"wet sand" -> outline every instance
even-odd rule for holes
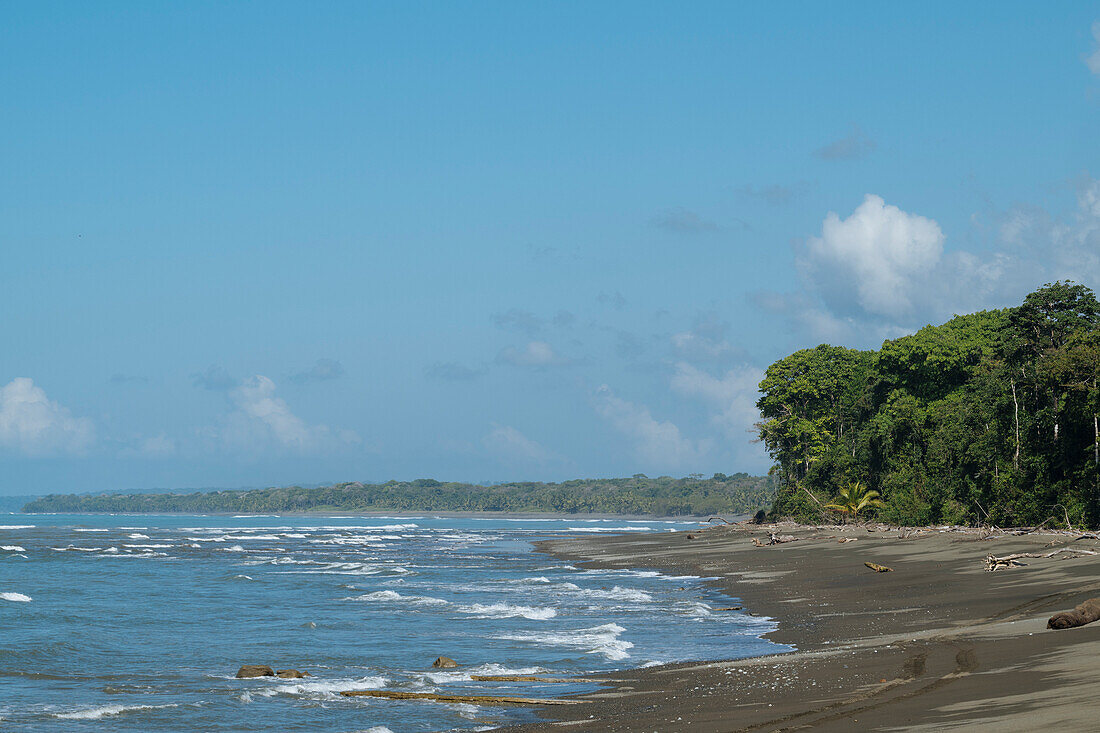
[[[616,674],[600,691],[581,696],[588,704],[539,711],[545,722],[507,728],[511,731],[698,731],[975,731],[1100,730],[1100,623],[1059,632],[1045,629],[1047,617],[1100,594],[1100,556],[1021,559],[1027,566],[988,572],[984,557],[1021,552],[1048,552],[1062,546],[1100,551],[1100,541],[1055,533],[984,536],[975,531],[922,531],[904,539],[898,529],[719,526],[691,533],[635,534],[551,540],[540,544],[543,550],[586,568],[644,568],[718,578],[709,582],[743,603],[745,611],[774,618],[779,628],[766,637],[796,647],[794,652],[742,660],[668,665]],[[797,542],[755,547],[752,537],[767,542],[770,530],[801,538]],[[894,572],[876,573],[863,565],[867,561],[892,567]]]

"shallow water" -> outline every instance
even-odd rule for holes
[[[754,656],[784,649],[758,637],[774,628],[769,620],[712,609],[737,603],[705,587],[699,578],[664,576],[652,571],[583,571],[532,550],[531,541],[553,535],[623,531],[661,532],[697,526],[690,522],[563,518],[509,519],[495,517],[36,515],[0,515],[0,728],[31,731],[227,731],[231,730],[394,731],[475,730],[530,718],[529,710],[341,697],[341,690],[379,689],[552,697],[588,689],[584,685],[472,682],[470,674],[541,674],[566,676],[682,660]],[[301,680],[234,680],[237,666],[248,663],[306,670],[316,676]],[[455,670],[432,670],[437,655],[451,656],[464,666]]]

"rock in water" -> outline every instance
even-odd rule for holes
[[[276,677],[287,679],[294,679],[310,677],[310,673],[292,669],[283,669],[276,672]]]
[[[440,656],[434,661],[432,666],[436,668],[455,668],[459,666],[456,661],[448,657]]]
[[[235,676],[239,679],[271,676],[275,676],[275,673],[270,666],[264,665],[242,665]]]

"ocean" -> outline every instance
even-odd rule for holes
[[[416,516],[0,515],[0,729],[16,731],[324,731],[386,733],[481,730],[534,719],[530,709],[341,697],[339,691],[365,689],[555,697],[595,688],[592,683],[475,682],[470,675],[526,675],[569,676],[678,661],[756,656],[786,649],[759,637],[775,628],[771,620],[718,609],[739,603],[710,589],[696,576],[667,576],[650,570],[582,570],[534,550],[532,541],[562,534],[683,531],[696,522],[653,520]],[[308,679],[234,679],[242,664],[261,664],[310,672]],[[432,661],[441,654],[459,661],[459,669],[433,669]]]

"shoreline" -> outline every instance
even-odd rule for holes
[[[1018,730],[1027,728],[1090,729],[1100,712],[1100,694],[1093,681],[1096,655],[1100,654],[1100,623],[1062,631],[1046,630],[1047,617],[1100,594],[1100,555],[1025,559],[1026,567],[987,572],[985,556],[1025,552],[1045,553],[1063,547],[1100,552],[1100,541],[1054,531],[1016,535],[955,528],[807,527],[792,525],[716,525],[688,532],[610,535],[543,540],[536,548],[583,568],[648,569],[703,577],[710,586],[741,601],[748,613],[770,617],[779,627],[763,638],[795,647],[795,651],[738,660],[686,662],[600,675],[611,682],[596,691],[577,696],[587,703],[567,710],[536,708],[542,722],[501,728],[514,733],[559,730],[619,731],[688,730],[706,732],[801,730]],[[752,539],[767,542],[771,531],[799,539],[757,548]],[[894,572],[879,573],[866,568],[865,561],[890,566]]]

